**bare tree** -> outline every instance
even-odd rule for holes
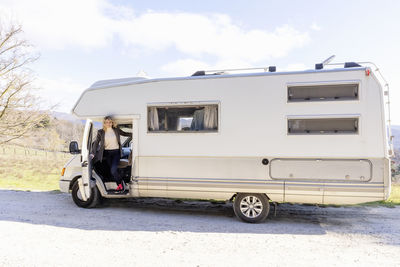
[[[38,59],[38,55],[34,54],[29,43],[21,37],[22,29],[20,25],[12,25],[6,26],[0,23],[0,144],[2,144],[26,135],[33,129],[41,126],[48,115],[40,110],[38,97],[34,96],[32,92],[35,89],[33,85],[33,74],[27,66]]]

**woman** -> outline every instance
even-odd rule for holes
[[[122,149],[120,141],[120,136],[131,136],[131,134],[127,133],[116,127],[116,124],[113,120],[111,116],[106,116],[103,120],[103,128],[98,131],[96,139],[93,144],[93,148],[95,155],[91,154],[91,157],[94,158],[94,162],[105,160],[110,168],[110,172],[114,180],[117,184],[116,191],[120,192],[125,191],[125,185],[122,179],[119,175],[118,170],[118,166],[122,153]]]

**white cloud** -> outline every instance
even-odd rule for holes
[[[58,80],[42,78],[38,78],[33,84],[40,89],[35,92],[41,99],[45,101],[44,105],[45,107],[56,106],[56,110],[69,113],[72,110],[73,106],[83,91],[86,87],[80,84],[75,83],[68,79],[62,79]]]
[[[314,22],[310,27],[312,30],[316,31],[320,31],[322,29],[318,24]]]
[[[87,48],[103,47],[111,44],[113,40],[123,41],[128,51],[142,50],[161,51],[172,48],[187,56],[198,59],[205,56],[214,56],[219,61],[231,60],[252,63],[262,62],[269,58],[286,56],[292,49],[305,45],[310,39],[308,33],[299,31],[288,25],[283,25],[271,31],[264,29],[253,29],[247,30],[233,21],[229,16],[221,14],[214,14],[208,15],[189,13],[172,13],[148,11],[137,15],[132,8],[121,5],[117,6],[105,0],[71,0],[67,1],[41,0],[32,1],[28,0],[13,1],[5,0],[0,5],[0,11],[13,14],[23,25],[25,31],[33,43],[45,48],[60,49],[69,46],[77,46]]]
[[[293,71],[306,70],[307,68],[305,64],[301,63],[293,63],[295,64],[290,64],[282,69],[280,70],[285,71]]]
[[[161,70],[165,72],[166,73],[173,75],[190,75],[197,71],[202,70],[206,70],[210,69],[210,66],[205,62],[197,60],[191,59],[181,59],[183,60],[179,60],[172,62],[171,62],[161,67]]]
[[[31,42],[43,48],[61,49],[67,46],[74,45],[87,48],[105,46],[111,41],[113,32],[112,28],[113,24],[113,20],[103,14],[103,10],[108,6],[107,2],[100,0],[87,0],[83,1],[77,0],[60,1],[44,0],[37,0],[33,1],[25,0],[17,1],[11,0],[4,0],[0,5],[1,14],[7,14],[15,19],[22,24],[25,32]]]
[[[202,70],[208,71],[215,70],[240,69],[249,68],[255,67],[248,62],[234,59],[221,60],[216,62],[212,65],[208,63],[203,61],[190,58],[185,59],[181,59],[174,61],[162,66],[161,69],[167,76],[187,76],[192,74],[197,71]],[[246,72],[245,70],[240,72]]]
[[[118,34],[126,45],[131,45],[140,48],[158,50],[162,50],[173,47],[182,53],[196,58],[200,58],[206,55],[216,56],[221,61],[234,59],[253,63],[258,62],[274,57],[280,57],[285,55],[294,48],[302,46],[309,41],[309,37],[307,33],[302,33],[287,25],[280,26],[271,32],[265,30],[257,29],[247,31],[232,22],[228,16],[224,15],[209,15],[209,16],[185,13],[145,13],[140,16],[118,22]]]

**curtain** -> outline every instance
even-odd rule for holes
[[[204,128],[208,130],[210,130],[217,129],[218,121],[218,114],[217,107],[215,106],[206,106],[204,109]]]
[[[156,107],[150,107],[149,110],[149,127],[151,131],[158,131],[159,129],[159,125],[158,112]]]
[[[200,109],[202,110],[196,110],[193,115],[193,119],[191,125],[191,130],[196,131],[203,130],[204,128],[204,109]]]

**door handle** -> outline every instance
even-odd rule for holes
[[[85,162],[82,162],[81,166],[83,167],[87,167],[88,165],[88,161],[83,161]]]

